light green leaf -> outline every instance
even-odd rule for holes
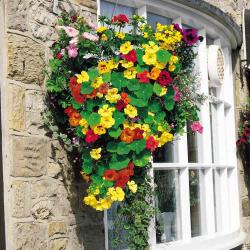
[[[146,166],[150,160],[151,154],[151,152],[147,150],[146,150],[142,152],[138,155],[134,155],[134,159],[133,162],[135,166],[142,167]]]
[[[162,50],[162,49],[158,51],[157,54],[157,59],[159,62],[166,63],[169,61],[172,55],[172,54],[165,50]]]
[[[109,130],[109,135],[114,138],[116,139],[120,136],[121,132],[121,129],[119,128],[116,130]]]
[[[91,81],[95,80],[98,76],[99,75],[98,70],[99,69],[94,68],[90,68],[92,69],[89,69],[87,73],[88,73],[90,80]]]
[[[156,83],[154,83],[153,88],[153,92],[158,96],[160,96],[160,94],[162,90],[162,88],[160,84]]]
[[[120,170],[126,167],[128,164],[130,160],[129,158],[124,158],[123,161],[120,157],[120,160],[118,157],[117,161],[114,161],[110,162],[109,167],[110,169],[119,170]]]
[[[85,83],[83,83],[81,87],[81,94],[91,94],[93,92],[94,88],[89,85]]]
[[[119,126],[120,125],[124,123],[125,119],[124,115],[123,113],[119,111],[115,111],[113,114],[113,117],[115,120],[114,128],[118,128]]]
[[[93,113],[88,117],[87,118],[87,122],[88,122],[90,126],[94,126],[100,123],[101,116],[97,113]]]

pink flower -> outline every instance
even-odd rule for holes
[[[76,37],[72,39],[69,41],[69,44],[73,44],[77,45],[78,41],[78,37]]]
[[[71,44],[65,48],[67,48],[69,58],[76,58],[78,54],[78,49],[75,44]]]
[[[79,32],[79,31],[72,27],[66,26],[56,26],[57,29],[62,29],[66,32],[69,37],[74,37],[78,36]]]
[[[91,29],[96,30],[97,30],[97,25],[90,21],[87,21],[87,24]]]
[[[174,84],[173,88],[175,92],[174,95],[174,100],[175,102],[179,102],[180,101],[182,96],[181,92],[180,92],[178,87],[175,85]]]
[[[97,42],[99,38],[97,38],[99,37],[88,32],[84,32],[83,35],[84,38],[90,40],[94,42]]]
[[[200,123],[199,121],[194,121],[196,122],[192,122],[194,123],[190,126],[191,128],[194,132],[198,132],[202,134],[203,132],[203,127]]]

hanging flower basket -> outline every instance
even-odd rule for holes
[[[193,131],[201,133],[203,128],[198,120],[198,100],[200,96],[195,93],[195,82],[192,77],[194,53],[193,48],[201,39],[195,29],[183,29],[177,24],[167,25],[157,24],[156,31],[146,24],[144,19],[138,16],[133,16],[130,21],[124,14],[117,15],[111,20],[105,17],[100,18],[101,27],[97,28],[78,17],[69,17],[65,13],[59,21],[58,29],[59,37],[52,47],[53,57],[49,62],[50,71],[47,86],[50,110],[53,118],[49,122],[54,137],[61,139],[65,144],[70,156],[74,156],[73,163],[80,165],[80,171],[83,178],[88,184],[87,194],[84,198],[84,203],[99,211],[109,209],[114,201],[122,201],[136,193],[139,188],[138,177],[135,172],[142,171],[148,164],[154,151],[173,141],[174,137],[184,132],[186,121],[191,121]],[[130,30],[126,34],[123,30]]]

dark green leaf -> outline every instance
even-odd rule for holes
[[[89,85],[90,84],[83,83],[81,87],[81,94],[91,94],[93,92],[94,88]]]
[[[116,139],[120,136],[121,132],[121,129],[119,128],[116,130],[109,130],[109,135],[114,138]]]
[[[91,81],[95,80],[98,76],[99,74],[97,69],[96,68],[92,68],[90,69],[89,69],[87,73],[88,73],[90,80]]]
[[[119,126],[120,125],[124,123],[125,119],[124,115],[123,113],[119,111],[115,111],[113,114],[113,117],[115,120],[114,128],[118,128]]]
[[[140,65],[143,65],[144,63],[142,58],[144,54],[143,50],[141,49],[136,49],[137,60]]]
[[[141,84],[141,88],[137,91],[136,90],[135,95],[139,98],[145,100],[147,100],[152,96],[153,92],[153,86],[150,84]]]
[[[136,152],[138,154],[142,152],[145,148],[146,144],[146,140],[144,139],[140,140],[133,141],[133,142],[129,144],[131,149],[132,150]]]
[[[130,152],[131,148],[130,149],[130,144],[128,144],[124,142],[121,142],[118,144],[117,153],[120,155],[128,154]]]
[[[148,105],[148,101],[146,100],[144,100],[132,97],[131,95],[130,98],[130,104],[131,104],[137,107],[146,107]]]
[[[102,75],[103,82],[107,83],[110,82],[111,78],[111,73],[106,73]]]
[[[117,161],[114,161],[110,162],[109,167],[110,169],[119,170],[120,170],[126,167],[128,164],[130,160],[129,158],[118,158]]]

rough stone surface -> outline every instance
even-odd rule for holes
[[[55,239],[50,242],[50,248],[48,249],[53,250],[65,250],[67,247],[68,239],[64,238],[58,238],[60,239]]]
[[[13,229],[14,242],[13,249],[16,250],[42,250],[47,249],[46,233],[46,227],[44,224],[40,223],[15,223]]]
[[[48,178],[41,180],[37,181],[33,181],[32,183],[31,192],[31,198],[35,198],[50,197],[56,196],[58,191],[58,187],[57,182],[50,178]]]
[[[48,233],[50,237],[56,234],[65,234],[66,232],[66,223],[61,221],[52,221],[54,222],[50,222],[48,226]]]
[[[24,89],[20,86],[10,84],[8,90],[8,97],[9,105],[10,112],[8,113],[9,117],[9,128],[15,130],[19,131],[23,131],[25,128],[25,108],[24,103],[25,97],[25,93]]]
[[[18,81],[21,81],[27,84],[35,84],[42,85],[44,77],[43,72],[45,60],[45,51],[44,47],[36,42],[30,38],[20,35],[10,34],[8,37],[8,77]]]
[[[53,203],[51,200],[43,200],[36,203],[35,204],[32,208],[31,211],[32,214],[35,219],[43,220],[47,219],[53,215],[52,210],[54,204]]]
[[[30,216],[30,208],[31,204],[30,197],[30,186],[28,182],[20,181],[17,180],[13,181],[11,186],[12,192],[12,216],[17,218],[28,217]]]
[[[46,140],[42,138],[32,137],[21,137],[13,136],[12,141],[12,150],[13,154],[12,158],[11,175],[15,176],[28,177],[41,176],[46,173],[47,155],[47,149]]]

